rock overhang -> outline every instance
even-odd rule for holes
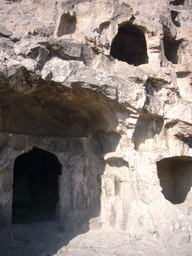
[[[191,232],[175,207],[170,203],[165,201],[159,184],[158,171],[166,177],[166,171],[158,170],[157,162],[170,163],[172,156],[191,156],[191,92],[190,85],[191,73],[189,55],[191,51],[189,32],[184,28],[190,25],[190,13],[181,6],[185,1],[157,1],[153,4],[134,0],[130,5],[125,1],[74,1],[74,5],[67,2],[53,1],[48,8],[48,1],[37,4],[35,0],[30,7],[23,0],[19,7],[24,19],[26,10],[33,16],[22,28],[17,20],[10,22],[10,15],[4,25],[13,32],[1,30],[0,46],[2,50],[0,54],[2,60],[0,85],[0,131],[1,145],[7,141],[2,138],[9,132],[15,142],[14,149],[15,156],[36,146],[57,154],[64,168],[64,176],[61,180],[62,186],[68,196],[71,188],[75,191],[73,201],[74,212],[69,212],[71,219],[68,224],[77,227],[80,208],[86,209],[90,202],[94,209],[94,203],[97,202],[97,217],[101,213],[100,217],[104,224],[125,230],[130,237],[153,239],[157,241],[169,241],[171,236],[181,243]],[[138,41],[141,29],[142,33],[141,39],[147,41],[143,48],[148,61],[139,62],[138,67],[120,61],[110,56],[110,48],[119,28],[125,24],[130,24],[129,28],[139,36],[133,40]],[[7,191],[3,190],[1,192],[9,195],[7,201],[11,199],[11,179],[6,178],[13,172],[12,164],[15,158],[11,157],[11,163],[8,155],[6,159],[10,165],[7,169],[3,169],[3,179],[8,180]],[[64,211],[68,206],[65,202],[65,193],[61,192],[61,206]],[[73,150],[82,139],[85,143],[77,152]],[[17,3],[12,3],[10,10],[18,7]],[[32,5],[36,13],[35,17],[31,13]],[[77,143],[73,143],[73,137],[89,137],[87,138],[75,138]],[[15,9],[16,17],[20,15],[18,9]],[[93,147],[84,145],[91,141]],[[69,179],[71,174],[73,182],[71,186]],[[180,230],[180,221],[184,226]],[[15,31],[22,31],[20,35]],[[16,135],[16,133],[29,135]],[[106,153],[113,152],[111,156]],[[185,160],[180,166],[185,165]]]
[[[65,86],[60,83],[52,81],[46,81],[30,74],[23,66],[21,69],[8,80],[2,76],[1,83],[2,90],[0,98],[1,116],[1,131],[7,132],[48,136],[88,137],[89,134],[99,130],[113,131],[117,125],[117,121],[116,112],[126,111],[116,101],[109,99],[102,93],[86,88],[82,88],[76,83],[72,83],[70,88]]]

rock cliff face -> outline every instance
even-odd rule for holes
[[[192,210],[192,54],[192,0],[158,0],[154,1],[112,0],[75,0],[71,1],[23,0],[1,0],[0,13],[0,132],[0,226],[10,231],[12,221],[34,220],[33,212],[43,212],[37,216],[41,220],[52,204],[46,203],[44,208],[39,206],[39,197],[43,198],[43,202],[55,200],[55,214],[62,228],[67,231],[105,227],[111,227],[122,231],[133,239],[145,239],[160,243],[186,244],[190,242]],[[40,174],[37,188],[31,176],[36,176],[43,172],[50,173],[50,179],[55,180],[55,186]],[[53,153],[61,169],[51,171]],[[42,154],[40,163],[36,160],[38,154]],[[30,166],[35,162],[34,169],[29,172]],[[59,196],[51,196],[50,190]],[[51,185],[46,187],[44,180]],[[49,158],[50,164],[45,166]],[[20,186],[25,192],[19,191]]]

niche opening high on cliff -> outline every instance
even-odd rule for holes
[[[123,24],[119,26],[118,32],[112,42],[110,55],[115,58],[122,61],[129,63],[127,64],[132,64],[136,66],[143,64],[148,63],[148,58],[147,53],[146,42],[144,34],[141,30],[132,24],[130,23],[123,23]]]

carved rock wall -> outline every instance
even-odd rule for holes
[[[62,166],[62,173],[59,179],[59,216],[61,225],[66,229],[89,228],[108,226],[122,230],[129,236],[136,239],[149,239],[157,242],[182,244],[189,243],[191,231],[190,219],[186,220],[185,214],[192,205],[191,183],[192,149],[191,143],[192,131],[191,81],[192,77],[192,33],[191,29],[192,15],[192,1],[133,1],[129,0],[115,1],[102,0],[94,1],[34,1],[30,0],[14,1],[2,1],[0,9],[0,132],[0,145],[1,149],[0,164],[0,207],[1,225],[10,229],[13,194],[13,174],[14,162],[17,156],[28,151],[35,146],[55,154]],[[79,146],[73,146],[75,140]]]

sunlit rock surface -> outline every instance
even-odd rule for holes
[[[75,0],[71,1],[23,0],[1,0],[0,13],[0,179],[0,224],[5,233],[11,233],[11,222],[42,221],[47,212],[47,218],[55,218],[59,221],[61,229],[65,232],[103,228],[112,228],[122,232],[132,239],[141,239],[171,246],[190,244],[192,221],[192,91],[192,0],[169,1],[163,0],[152,1],[112,0],[85,1]],[[33,163],[37,158],[37,152],[42,152],[42,161],[34,166],[34,170],[29,173],[22,165],[25,154],[30,154]],[[47,153],[54,155],[60,166],[55,175],[45,164]],[[43,201],[52,201],[44,207],[38,207],[40,194],[45,194]],[[28,176],[39,175],[40,182],[35,189],[35,183]],[[26,196],[21,199],[19,190],[20,186],[27,189]],[[46,170],[51,176],[45,179],[41,173]],[[57,196],[46,193],[52,187]],[[46,182],[51,186],[44,185],[45,180],[52,180],[57,183]],[[54,212],[49,211],[50,205],[54,205]],[[33,215],[41,211],[36,219]]]

